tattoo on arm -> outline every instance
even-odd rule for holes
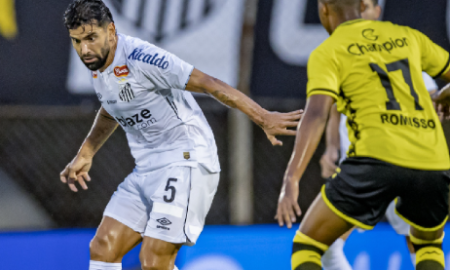
[[[232,100],[228,94],[223,92],[224,91],[216,90],[211,94],[223,103],[228,106],[233,107],[231,108],[236,108],[236,104],[234,100]]]

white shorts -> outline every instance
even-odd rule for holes
[[[386,217],[388,221],[393,228],[396,232],[397,234],[402,235],[408,236],[409,234],[410,229],[410,225],[408,224],[395,213],[395,201],[392,201],[388,207],[386,211]]]
[[[203,229],[206,216],[212,203],[219,181],[219,173],[210,173],[202,165],[196,167],[175,166],[164,168],[145,174],[132,173],[119,185],[118,189],[113,195],[104,212],[104,216],[113,218],[145,236],[158,239],[172,243],[180,243],[188,245],[194,245]]]

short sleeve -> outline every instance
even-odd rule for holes
[[[317,49],[313,51],[309,59],[307,69],[308,76],[307,91],[307,96],[308,98],[313,95],[317,95],[317,94],[330,96],[336,100],[338,99],[339,91],[340,88],[339,71],[336,60],[335,60],[330,52],[326,53],[320,46]]]
[[[166,51],[155,46],[152,45],[140,50],[135,55],[131,54],[128,58],[129,61],[132,60],[137,68],[141,79],[143,80],[147,79],[154,85],[156,89],[177,89],[184,90],[187,84],[194,67],[176,56]]]
[[[439,77],[450,69],[450,62],[449,53],[441,47],[433,42],[425,35],[417,30],[413,30],[415,35],[418,40],[421,52],[422,70],[424,71],[434,78],[438,78]]]

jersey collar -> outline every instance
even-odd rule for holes
[[[350,20],[340,24],[336,29],[340,28],[342,26],[352,25],[363,21],[367,21],[365,19],[361,18],[358,19]]]

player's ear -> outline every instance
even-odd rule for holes
[[[375,7],[376,13],[376,18],[379,19],[381,15],[382,9],[381,11],[381,7],[382,6],[378,5]]]
[[[366,9],[367,7],[363,0],[361,0],[360,3],[360,12],[363,13]]]
[[[112,22],[108,24],[107,28],[108,38],[110,42],[114,41],[116,35],[116,31],[115,24]]]

